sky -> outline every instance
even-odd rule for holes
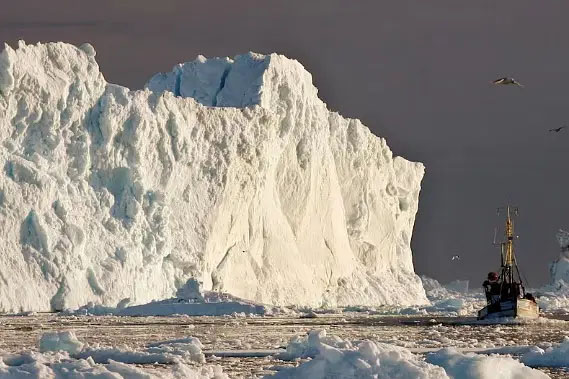
[[[496,208],[509,203],[520,208],[516,222],[518,262],[530,285],[541,285],[549,280],[549,264],[560,254],[555,235],[559,228],[569,229],[569,183],[568,162],[569,128],[555,134],[547,130],[569,124],[569,2],[560,0],[484,0],[472,1],[448,0],[349,1],[341,0],[236,1],[140,0],[108,0],[88,1],[66,0],[6,0],[0,13],[0,40],[14,46],[20,38],[28,43],[62,41],[77,44],[90,41],[97,51],[97,60],[107,81],[138,90],[155,72],[168,71],[177,63],[192,60],[199,54],[207,56],[232,56],[249,51],[264,53],[276,52],[298,60],[311,72],[322,100],[344,116],[358,118],[378,136],[385,137],[394,154],[425,163],[426,169],[412,243],[416,271],[444,282],[459,279],[470,279],[472,288],[480,285],[487,273],[499,266],[499,250],[492,246],[495,226],[502,225],[503,215],[497,215]],[[513,76],[526,87],[494,86],[489,82],[501,76]],[[458,254],[461,260],[450,260]]]

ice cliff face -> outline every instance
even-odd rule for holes
[[[191,276],[203,282],[205,289],[222,290],[241,297],[274,304],[332,305],[426,303],[423,285],[413,271],[410,243],[424,166],[393,156],[384,139],[375,136],[357,120],[344,118],[328,109],[318,97],[309,73],[297,62],[275,54],[264,56],[250,53],[230,59],[206,59],[200,56],[196,61],[176,66],[173,72],[154,76],[142,92],[107,83],[99,71],[93,48],[87,44],[78,48],[61,42],[27,47],[22,41],[16,50],[7,46],[0,56],[0,234],[0,310],[45,310],[79,306],[91,301],[111,306],[128,297],[134,304],[172,296]]]
[[[550,268],[550,272],[551,280],[552,284],[562,280],[569,285],[569,232],[560,229],[556,236],[561,249],[559,258],[551,264]]]

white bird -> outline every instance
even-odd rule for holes
[[[451,260],[453,261],[456,260],[460,260],[460,256],[459,255],[456,255],[452,256]]]
[[[520,87],[524,87],[524,86],[513,78],[507,77],[503,77],[493,81],[492,84],[501,85],[516,85]]]

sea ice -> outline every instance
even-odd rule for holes
[[[287,351],[283,357],[289,359],[311,357],[311,360],[301,363],[298,367],[284,368],[272,376],[267,376],[266,378],[356,378],[371,378],[386,379],[409,378],[429,378],[438,379],[449,378],[442,368],[423,362],[418,356],[414,355],[406,349],[391,345],[369,341],[360,341],[355,347],[350,341],[343,341],[337,337],[329,336],[322,330],[314,330],[306,337],[294,338],[287,347]]]
[[[548,378],[546,374],[526,366],[513,358],[462,353],[452,348],[446,348],[427,355],[426,362],[406,348],[373,341],[347,341],[334,336],[328,336],[324,330],[312,330],[305,336],[293,337],[287,346],[286,352],[279,355],[279,358],[288,360],[301,359],[302,363],[297,367],[281,369],[273,378],[294,378],[298,377],[315,378],[451,378],[461,379],[526,378]]]
[[[535,290],[536,300],[542,312],[554,314],[565,314],[569,313],[569,284],[568,286],[564,280],[560,280],[553,284],[547,285]]]
[[[492,379],[496,378],[507,379],[540,379],[549,378],[549,376],[542,372],[531,368],[510,357],[504,357],[479,355],[471,353],[466,354],[458,352],[455,348],[446,348],[434,353],[428,354],[426,360],[429,363],[443,367],[450,378],[471,379]]]
[[[25,352],[17,354],[0,354],[0,378],[115,378],[136,379],[165,378],[222,379],[229,379],[219,366],[204,365],[205,359],[199,339],[192,337],[169,341],[164,341],[151,344],[145,349],[141,351],[128,350],[112,347],[87,346],[78,340],[72,332],[58,332],[43,334],[40,340],[40,352]],[[164,365],[160,371],[137,367],[134,365],[154,365],[159,364]],[[193,367],[194,364],[201,364],[201,367]]]
[[[71,353],[77,353],[82,350],[84,344],[80,342],[72,331],[64,331],[60,332],[47,333],[43,334],[40,340],[39,348],[40,352],[55,351],[65,351]]]
[[[565,337],[563,342],[555,345],[544,350],[540,347],[534,346],[532,350],[523,355],[520,360],[526,365],[534,367],[569,367],[569,338]]]
[[[199,316],[217,316],[243,314],[244,315],[264,315],[274,313],[277,308],[241,299],[226,293],[211,291],[202,291],[198,282],[192,278],[176,292],[176,297],[134,306],[119,306],[124,302],[120,302],[118,307],[108,307],[90,303],[75,310],[66,310],[62,313],[72,315],[104,315],[127,316],[169,316],[176,315]]]
[[[427,297],[430,303],[421,305],[413,305],[405,307],[400,307],[386,306],[376,309],[373,313],[388,314],[417,315],[430,315],[465,316],[471,316],[476,315],[476,312],[485,305],[486,301],[481,290],[470,290],[468,281],[459,280],[443,285],[436,280],[425,276],[421,276],[421,280],[423,284]]]

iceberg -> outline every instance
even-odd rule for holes
[[[249,53],[230,58],[199,58],[152,77],[143,90],[133,90],[106,82],[96,62],[94,48],[87,43],[79,47],[63,43],[28,45],[21,41],[16,49],[6,45],[0,56],[0,231],[0,312],[73,309],[91,302],[111,307],[128,299],[131,305],[172,297],[191,277],[203,284],[204,290],[224,292],[265,304],[282,305],[331,306],[398,304],[424,304],[428,302],[419,277],[414,272],[410,244],[424,166],[393,155],[385,140],[375,135],[357,119],[347,119],[332,111],[318,98],[311,76],[299,62],[277,54],[264,55]]]
[[[564,230],[560,229],[556,235],[556,237],[560,247],[560,253],[559,258],[550,265],[550,272],[551,284],[554,284],[562,280],[566,283],[569,283],[569,232]]]

